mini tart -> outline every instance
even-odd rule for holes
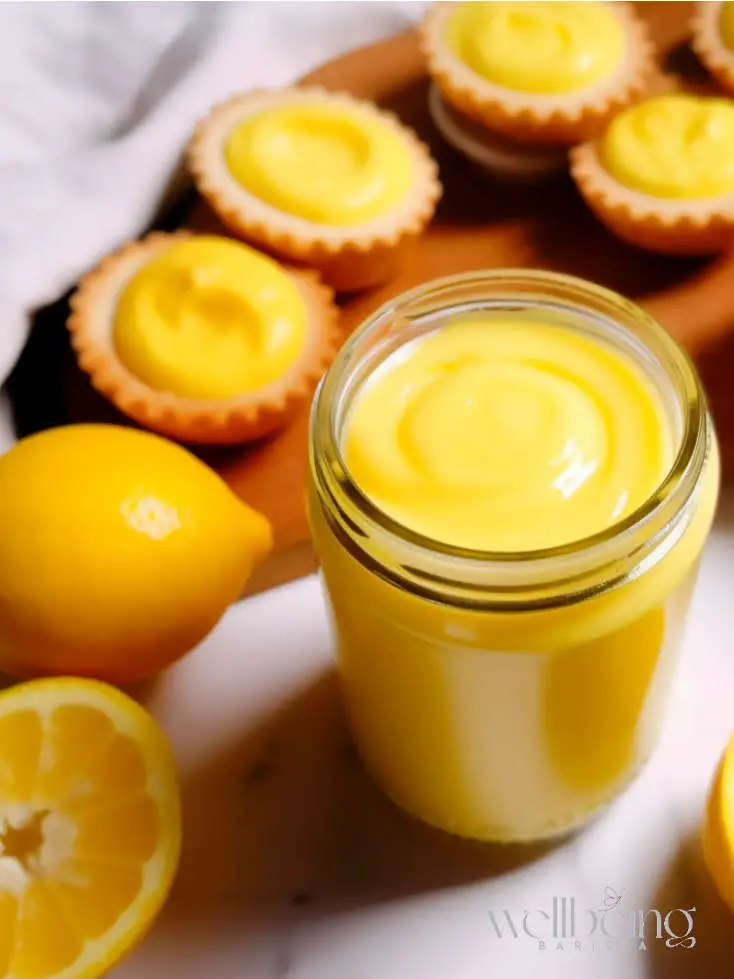
[[[734,94],[734,4],[730,2],[700,2],[695,4],[695,12],[691,23],[692,33],[691,47],[703,65],[725,91]]]
[[[232,444],[255,440],[284,426],[311,397],[319,379],[337,351],[340,340],[332,291],[312,272],[289,269],[233,239],[179,233],[154,233],[141,241],[125,245],[83,278],[72,300],[68,327],[80,367],[88,374],[93,385],[123,413],[149,429],[189,444]],[[236,389],[242,375],[248,379],[241,390]],[[242,285],[248,276],[253,290]]]
[[[430,221],[441,193],[437,167],[423,143],[395,117],[362,100],[316,88],[295,88],[282,91],[259,91],[238,96],[218,106],[198,126],[188,148],[189,167],[197,187],[226,226],[237,235],[286,260],[315,267],[331,286],[346,293],[388,280],[398,271],[405,251]]]
[[[627,109],[612,121],[603,136],[573,148],[570,154],[571,174],[582,196],[601,222],[624,241],[655,252],[685,255],[712,254],[729,246],[734,238],[734,131],[734,100],[674,92],[649,98]],[[691,141],[691,131],[700,134]]]
[[[515,140],[549,144],[570,145],[598,133],[613,115],[639,97],[645,90],[654,68],[654,50],[643,23],[628,3],[491,3],[439,3],[431,10],[422,25],[421,36],[429,72],[442,94],[458,111],[494,131]],[[573,38],[576,60],[567,57],[557,39],[561,32]],[[589,43],[594,46],[595,59],[579,57]]]
[[[495,133],[456,110],[444,98],[436,85],[432,83],[429,95],[429,110],[435,126],[447,142],[489,177],[515,184],[540,182],[554,177],[567,170],[567,151],[565,147],[537,146],[510,140]]]

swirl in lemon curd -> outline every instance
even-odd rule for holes
[[[457,57],[480,76],[495,84],[520,91],[542,94],[556,94],[576,91],[598,81],[613,72],[625,53],[625,36],[621,22],[608,5],[601,3],[572,3],[556,2],[542,3],[487,2],[459,4],[447,24],[448,43]]]
[[[601,152],[604,166],[621,184],[634,190],[660,198],[702,198],[734,192],[734,101],[723,98],[705,98],[684,94],[673,94],[646,100],[620,114],[610,125],[601,143]]]
[[[624,518],[652,494],[669,467],[673,456],[672,437],[654,386],[641,369],[610,348],[558,325],[524,319],[481,317],[460,319],[392,354],[363,386],[351,410],[345,438],[345,459],[355,481],[386,513],[416,532],[452,545],[491,551],[523,551],[547,548],[592,536]]]
[[[281,377],[294,363],[304,344],[307,317],[304,302],[294,281],[271,259],[237,242],[203,235],[178,242],[143,266],[124,288],[115,311],[114,342],[117,355],[130,372],[153,389],[168,391],[184,397],[208,399],[227,398],[264,387]]]
[[[413,179],[410,154],[398,135],[376,118],[351,107],[316,101],[275,106],[245,119],[229,134],[224,151],[228,167],[239,183],[254,195],[279,210],[319,224],[352,225],[374,218],[397,204],[409,190]]]

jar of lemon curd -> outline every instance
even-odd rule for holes
[[[644,311],[614,293],[583,281],[546,272],[498,271],[468,274],[427,283],[380,308],[349,340],[324,378],[314,403],[311,423],[309,513],[332,617],[351,724],[365,765],[382,789],[407,812],[449,832],[489,841],[531,841],[562,833],[583,823],[627,784],[655,748],[675,671],[689,600],[717,499],[719,471],[717,443],[699,380],[685,353]]]

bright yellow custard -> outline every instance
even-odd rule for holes
[[[368,221],[385,213],[401,201],[412,185],[413,173],[410,151],[397,133],[379,119],[357,108],[326,103],[297,101],[290,105],[277,106],[255,114],[241,122],[229,135],[224,150],[227,166],[238,183],[256,197],[278,210],[317,224],[345,226]]]
[[[632,189],[661,198],[705,198],[734,191],[734,100],[677,94],[649,99],[627,109],[614,119],[602,140],[601,151],[604,165],[619,182]]]
[[[722,4],[719,21],[719,30],[721,39],[726,48],[731,51],[734,51],[734,3],[730,2],[726,2]]]
[[[334,623],[341,674],[357,744],[368,769],[388,795],[412,814],[459,835],[503,842],[539,839],[576,826],[622,789],[649,756],[657,741],[676,664],[688,601],[717,498],[719,453],[704,407],[695,426],[701,437],[686,466],[697,472],[687,500],[658,524],[640,523],[623,533],[618,523],[654,498],[663,479],[676,468],[686,401],[674,396],[663,371],[690,371],[679,359],[663,369],[633,344],[625,346],[543,314],[483,313],[444,317],[428,331],[402,342],[361,377],[334,435],[340,442],[350,483],[394,522],[387,526],[340,488],[346,476],[339,465],[334,484],[321,437],[340,382],[328,374],[315,408],[309,513]],[[522,549],[571,544],[592,533],[602,533],[605,566],[586,543],[554,552],[550,567]],[[396,337],[410,321],[411,307],[396,312]],[[565,293],[549,274],[538,287]],[[331,369],[352,377],[347,360]],[[408,530],[432,537],[418,545]],[[489,557],[476,548],[493,548],[501,553]],[[378,337],[385,322],[371,324]]]
[[[594,84],[614,72],[624,55],[625,37],[621,22],[607,4],[594,2],[573,3],[563,2],[470,2],[460,4],[448,22],[448,42],[454,54],[478,75],[493,83],[509,89],[536,94],[553,94],[570,93]]]
[[[116,308],[113,337],[116,353],[123,365],[137,378],[153,388],[189,398],[222,399],[258,390],[282,376],[295,361],[304,345],[307,313],[298,287],[273,260],[240,243],[212,236],[199,236],[175,244],[138,271],[123,290]]]
[[[600,344],[560,326],[540,322],[481,318],[458,320],[395,354],[363,387],[351,412],[345,440],[345,457],[354,481],[390,516],[424,535],[456,546],[495,551],[524,551],[551,547],[599,533],[637,508],[659,485],[672,460],[672,442],[655,389],[642,371]]]

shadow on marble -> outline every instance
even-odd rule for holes
[[[668,948],[662,939],[649,942],[648,979],[730,979],[734,972],[734,922],[731,914],[717,892],[705,866],[699,833],[695,833],[684,840],[657,889],[652,907],[664,910],[696,908],[693,913],[695,944],[692,948]],[[670,922],[672,931],[682,934],[686,931],[685,919],[680,915],[675,915]]]
[[[194,917],[238,910],[243,918],[281,911],[317,915],[453,887],[506,874],[549,852],[553,847],[496,847],[464,841],[436,831],[406,816],[384,797],[365,775],[349,738],[336,676],[329,671],[256,728],[244,732],[240,741],[184,780],[184,849],[178,879],[162,924],[173,927]]]

